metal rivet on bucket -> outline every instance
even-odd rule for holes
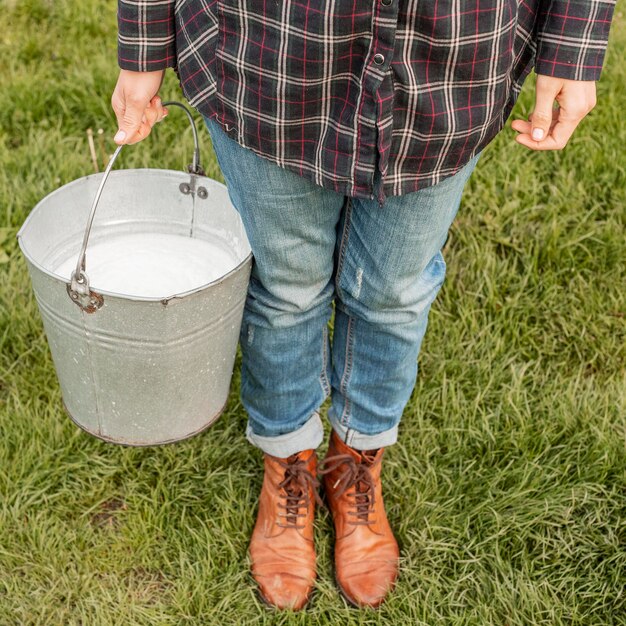
[[[206,428],[220,415],[227,401],[252,260],[252,256],[243,225],[224,185],[205,176],[201,166],[197,131],[190,112],[179,102],[165,102],[184,109],[191,123],[195,147],[193,160],[187,172],[151,169],[111,170],[122,148],[118,146],[104,173],[80,178],[51,193],[37,204],[18,233],[19,246],[25,256],[68,413],[81,428],[104,440],[131,445],[155,445],[184,439]],[[233,270],[216,280],[185,293],[167,294],[157,298],[127,296],[100,290],[88,280],[88,244],[91,237],[101,241],[110,235],[141,232],[183,235],[218,242],[234,251],[239,262]],[[76,253],[77,263],[70,280],[53,273],[59,259],[67,258]],[[92,199],[88,215],[84,207]]]

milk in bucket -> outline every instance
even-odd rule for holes
[[[88,260],[90,284],[93,289],[131,296],[152,297],[165,297],[195,289],[216,280],[236,267],[239,261],[232,249],[222,244],[184,236],[154,233],[118,235],[90,246],[88,250]],[[53,272],[65,279],[70,279],[76,264],[75,253],[59,264]]]

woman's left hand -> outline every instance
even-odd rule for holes
[[[529,121],[521,120],[514,120],[511,127],[519,133],[515,138],[518,143],[532,150],[560,150],[564,148],[581,120],[596,106],[596,81],[576,81],[542,75],[538,75],[536,82],[535,108],[529,117]],[[558,104],[558,108],[553,108],[555,100]]]

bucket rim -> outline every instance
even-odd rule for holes
[[[137,296],[117,293],[93,287],[95,292],[104,296],[137,302],[162,302],[186,297],[221,283],[226,280],[232,275],[237,273],[250,262],[253,256],[252,251],[238,263],[235,267],[216,279],[187,291],[161,296]],[[72,180],[46,195],[33,207],[16,235],[20,249],[28,261],[41,272],[53,279],[65,285],[71,284],[70,280],[55,273],[45,267],[33,258],[26,248],[23,241],[23,232],[41,205],[52,197],[66,189],[92,178],[102,177],[103,173],[97,172]],[[122,173],[134,172],[170,174],[181,175],[186,178],[190,175],[185,171],[154,168],[121,168],[111,172],[110,176],[116,176]],[[207,176],[198,176],[199,179],[209,180],[213,184],[222,188],[227,189],[223,183]]]
[[[38,201],[30,211],[16,235],[18,239],[23,236],[23,232],[35,214],[42,204],[63,191],[71,187],[85,182],[90,179],[94,179],[101,178],[105,172],[96,172],[70,181],[53,190]],[[189,175],[186,171],[155,168],[120,168],[112,171],[109,176],[114,177],[124,173],[133,172],[169,174],[173,174],[177,176],[184,176],[186,179]],[[206,176],[194,175],[201,179],[208,180],[213,184],[224,189],[227,189],[226,185],[215,179]]]

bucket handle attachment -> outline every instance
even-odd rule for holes
[[[124,145],[119,145],[110,159],[104,172],[92,204],[86,227],[80,252],[75,269],[71,276],[71,281],[67,286],[67,291],[71,300],[87,313],[93,313],[103,306],[103,297],[90,289],[89,279],[86,273],[86,250],[95,214],[104,186],[116,160]],[[191,176],[191,182],[180,184],[180,191],[185,194],[192,194],[196,193],[195,184],[196,176],[205,176],[205,172],[200,163],[200,152],[197,128],[192,115],[186,106],[176,101],[162,102],[162,106],[175,106],[181,108],[186,114],[192,129],[194,144],[194,150],[192,162],[187,169]],[[199,196],[203,198],[208,197],[205,187],[200,187],[197,191]]]

